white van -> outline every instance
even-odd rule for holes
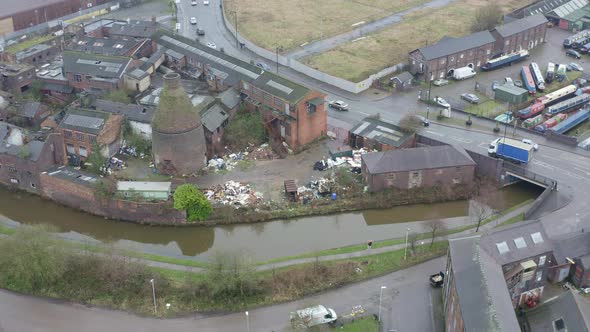
[[[337,320],[337,316],[334,310],[326,307],[322,305],[315,306],[299,310],[290,313],[291,324],[295,329],[307,328],[318,325],[325,324],[332,324]]]
[[[470,78],[475,76],[476,74],[475,70],[473,68],[467,67],[464,67],[456,69],[453,72],[453,78],[456,80],[462,80]]]

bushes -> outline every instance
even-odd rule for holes
[[[262,115],[261,115],[259,111],[254,111],[250,112],[240,109],[238,112],[229,123],[225,130],[224,139],[226,143],[236,150],[241,150],[250,144],[259,145],[263,143],[266,138]]]
[[[210,203],[201,191],[195,186],[191,184],[183,184],[176,189],[174,193],[174,208],[181,211],[186,211],[187,215],[187,221],[191,222],[199,220],[206,220],[212,212],[212,208]]]

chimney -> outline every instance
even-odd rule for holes
[[[174,72],[166,74],[163,76],[165,84],[170,90],[177,89],[180,85],[180,75],[177,73]]]

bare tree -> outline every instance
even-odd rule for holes
[[[478,232],[482,222],[486,219],[492,216],[494,212],[493,205],[494,201],[498,195],[497,194],[497,187],[489,180],[485,179],[478,182],[477,195],[470,200],[469,214],[473,220],[477,223],[476,232]]]
[[[493,29],[500,22],[502,15],[502,11],[498,4],[494,2],[491,2],[485,6],[480,8],[476,11],[472,25],[472,32],[476,32]]]
[[[446,225],[443,220],[439,219],[433,219],[428,221],[425,225],[425,227],[431,235],[431,242],[430,246],[432,247],[435,238],[437,234],[441,233],[442,231],[446,230]]]
[[[420,120],[416,115],[412,114],[407,114],[403,116],[399,122],[399,126],[404,132],[408,133],[412,133],[416,132],[420,125]]]
[[[412,254],[415,253],[417,241],[418,239],[418,234],[417,234],[413,232],[408,234],[408,243],[410,250]]]

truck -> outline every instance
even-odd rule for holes
[[[290,318],[292,327],[296,329],[304,329],[319,325],[326,324],[331,324],[335,323],[338,317],[334,310],[326,307],[322,305],[317,305],[307,308],[298,310],[290,313]]]
[[[453,78],[456,80],[462,80],[470,78],[475,76],[476,74],[475,70],[473,68],[469,67],[461,67],[463,68],[458,68],[453,71]]]
[[[548,129],[558,134],[564,134],[576,126],[590,118],[590,109],[586,108],[574,114],[569,115],[569,117],[565,120],[553,127]]]
[[[530,56],[528,50],[521,50],[516,52],[504,55],[490,60],[481,66],[482,71],[489,71],[503,67],[503,66],[507,66],[512,64],[523,60]]]
[[[503,137],[500,137],[491,142],[488,151],[488,155],[500,158],[521,164],[527,164],[531,161],[533,154],[533,146],[529,144],[524,143],[521,141]]]

